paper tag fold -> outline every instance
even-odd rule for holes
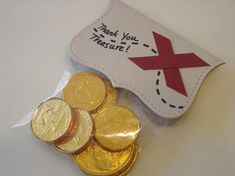
[[[115,87],[119,87],[127,89],[134,93],[153,111],[160,117],[170,119],[176,119],[186,112],[190,107],[202,82],[209,72],[219,65],[223,64],[223,61],[205,51],[154,21],[143,15],[127,5],[118,0],[113,0],[111,5],[105,14],[74,37],[71,43],[70,48],[71,55],[74,60],[78,62],[98,70],[108,76]]]

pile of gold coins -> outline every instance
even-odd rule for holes
[[[38,139],[51,144],[58,150],[64,153],[71,154],[72,158],[78,167],[84,172],[90,175],[105,176],[122,175],[126,175],[136,160],[137,154],[137,146],[136,142],[140,129],[140,125],[135,113],[126,107],[117,104],[117,91],[108,80],[105,80],[93,73],[87,72],[79,72],[73,75],[72,75],[68,83],[63,90],[63,98],[52,98],[40,104],[33,114],[31,122],[31,128],[33,133]]]

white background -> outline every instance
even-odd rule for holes
[[[78,176],[78,170],[68,158],[60,154],[19,129],[13,129],[10,127],[19,120],[35,105],[52,94],[57,82],[64,70],[72,71],[76,70],[66,53],[69,44],[73,36],[101,15],[109,5],[109,0],[0,0],[0,175],[21,176],[31,175],[40,176],[44,175],[57,176],[63,175]],[[200,90],[192,108],[176,123],[166,128],[147,145],[141,153],[131,175],[138,176],[151,176],[155,175],[162,176],[223,176],[235,176],[235,43],[235,0],[229,0],[136,0],[126,0],[125,2],[150,17],[225,61],[226,64],[212,72],[207,78]]]

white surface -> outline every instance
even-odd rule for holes
[[[22,176],[28,175],[43,176],[41,175],[60,176],[68,175],[73,176],[78,175],[78,170],[69,159],[55,152],[35,139],[15,129],[11,129],[11,126],[24,116],[32,107],[48,96],[52,94],[57,82],[64,70],[76,70],[66,55],[66,49],[73,36],[103,13],[109,4],[109,0],[60,0],[20,0],[0,0],[0,79],[1,83],[0,94],[0,175]],[[235,1],[231,0],[180,0],[176,1],[156,0],[149,1],[135,0],[126,0],[125,2],[179,34],[215,55],[225,60],[227,64],[212,72],[205,81],[190,111],[175,124],[166,128],[152,141],[146,146],[134,168],[132,175],[143,175],[150,176],[154,175],[175,176],[219,176],[223,175],[234,176],[235,172],[235,96],[234,92],[235,88],[235,19]]]

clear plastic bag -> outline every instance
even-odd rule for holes
[[[102,170],[106,170],[105,174],[98,173],[101,175],[117,175],[121,174],[125,175],[127,174],[132,175],[132,171],[129,172],[130,168],[135,169],[135,160],[141,163],[140,157],[142,152],[148,144],[149,145],[158,136],[167,124],[167,122],[160,118],[147,107],[143,103],[138,97],[129,91],[121,88],[116,88],[118,95],[117,106],[123,106],[128,108],[133,111],[136,115],[139,121],[140,127],[140,131],[138,131],[138,138],[133,143],[134,149],[136,153],[132,154],[132,158],[127,165],[129,167],[118,168],[121,170],[117,172],[109,172],[110,168],[121,167],[116,163],[112,165],[109,164],[115,160],[122,159],[119,157],[124,157],[124,153],[131,153],[129,147],[122,150],[116,151],[112,151],[99,144],[95,138],[96,129],[92,135],[91,140],[78,152],[74,152],[77,154],[69,154],[68,156],[72,158],[79,167],[78,172],[81,175],[87,175],[84,173],[90,173],[89,170],[82,168],[81,163],[75,160],[79,157],[80,161],[84,152],[85,158],[89,155],[89,150],[93,150],[90,153],[96,157],[96,165],[95,167]],[[32,125],[31,123],[33,115],[40,104],[40,101],[29,113],[13,126],[13,128],[31,138],[34,138],[33,134],[31,129]],[[63,100],[63,90],[68,83],[70,79],[72,74],[66,70],[58,83],[54,92],[49,98],[42,102],[46,102],[51,99],[58,98]],[[82,65],[78,65],[79,70],[76,72],[86,71],[90,71],[98,75],[103,79],[109,80],[104,75],[91,69],[89,69]],[[56,148],[55,143],[51,143],[53,144],[48,145],[49,147]],[[55,152],[55,155],[61,154],[59,152]],[[64,143],[71,139],[67,138]],[[117,135],[127,135],[126,134],[114,134]],[[62,144],[64,139],[62,139]]]

